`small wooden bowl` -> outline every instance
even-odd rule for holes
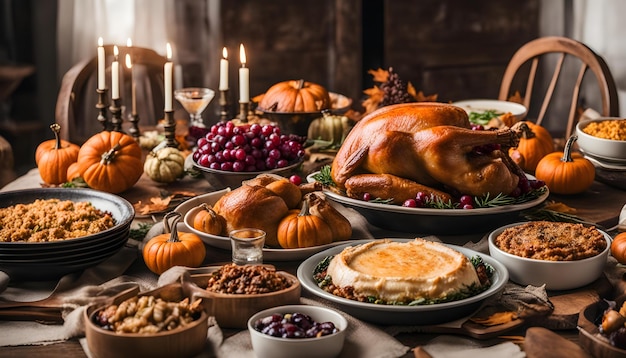
[[[188,285],[193,299],[202,298],[204,307],[208,315],[214,316],[220,327],[243,329],[247,328],[247,322],[250,317],[256,313],[265,309],[277,306],[297,304],[300,304],[301,286],[297,277],[281,270],[276,273],[286,278],[291,283],[290,287],[280,291],[262,294],[229,294],[217,293],[206,290],[211,272],[218,270],[219,266],[202,268],[206,273],[191,274],[182,278],[183,284]]]
[[[192,357],[202,352],[206,347],[208,328],[208,317],[206,312],[202,312],[201,317],[185,327],[170,331],[151,334],[120,334],[102,328],[92,320],[97,312],[103,309],[108,305],[95,304],[88,307],[84,312],[85,332],[87,340],[87,345],[92,357],[98,358],[103,357],[127,357],[131,358],[138,357]],[[139,296],[152,295],[174,303],[189,297],[185,292],[182,284],[178,283],[164,286],[154,290],[139,294]],[[113,302],[118,304],[129,297],[120,297]]]
[[[579,315],[578,324],[579,336],[579,343],[584,349],[594,357],[599,358],[611,358],[626,357],[626,350],[611,345],[606,338],[601,335],[599,329],[603,314],[609,306],[607,301],[602,300],[586,307]],[[615,300],[618,308],[626,301],[626,295],[619,297]]]

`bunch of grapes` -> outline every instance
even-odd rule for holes
[[[312,338],[327,335],[338,332],[338,330],[332,322],[324,322],[320,323],[315,321],[309,316],[304,313],[297,313],[283,315],[279,314],[275,314],[258,320],[254,323],[255,330],[268,335],[276,337],[289,338]]]
[[[193,155],[194,161],[201,166],[217,170],[240,172],[252,172],[283,168],[302,158],[305,154],[303,146],[304,138],[300,136],[282,134],[278,126],[270,125],[250,124],[237,126],[231,121],[217,123],[211,127],[208,133],[197,141],[197,148]]]
[[[387,105],[406,103],[415,102],[412,96],[408,93],[408,89],[406,84],[400,79],[398,74],[392,70],[394,69],[389,67],[387,81],[381,84],[380,88],[384,93],[382,102],[381,102],[380,106],[389,106]]]

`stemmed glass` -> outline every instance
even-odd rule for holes
[[[174,97],[179,101],[190,116],[190,127],[206,127],[202,119],[201,114],[212,100],[216,92],[208,88],[194,87],[176,89],[174,92]]]

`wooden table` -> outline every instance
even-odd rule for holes
[[[599,224],[607,228],[617,225],[619,214],[626,200],[626,192],[599,182],[595,182],[589,191],[583,194],[574,196],[563,196],[551,195],[549,199],[563,203],[577,210],[576,214],[585,219]],[[180,190],[192,191],[198,194],[210,191],[210,186],[201,179],[197,180],[186,179],[173,185],[157,185],[146,177],[142,177],[135,187],[121,195],[132,203],[149,198],[165,191],[174,192]],[[44,356],[65,358],[86,356],[78,340],[73,339],[61,343],[43,346],[28,346],[0,347],[0,357]],[[410,347],[415,347],[426,343],[437,335],[433,334],[408,333],[396,336],[402,343]],[[211,249],[205,262],[226,262],[230,260],[229,252],[217,249]],[[33,180],[33,173],[29,173],[1,190],[16,189],[33,186],[24,182]],[[284,262],[275,265],[279,268],[294,273],[300,262]],[[577,341],[578,334],[575,329],[567,331],[559,331],[559,335],[575,342]],[[525,327],[506,333],[512,335],[525,336]],[[137,265],[143,265],[143,263],[135,263],[129,271],[140,269]],[[484,343],[499,343],[500,339],[493,339]],[[225,336],[231,335],[236,332],[225,330]],[[410,352],[405,357],[412,357],[414,353]]]

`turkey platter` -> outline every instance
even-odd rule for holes
[[[508,156],[508,148],[517,146],[522,133],[530,129],[521,121],[508,128],[493,130],[476,130],[471,124],[465,110],[453,105],[431,102],[421,102],[387,106],[371,113],[358,122],[348,135],[333,161],[330,175],[336,186],[351,198],[363,199],[365,195],[388,200],[398,204],[415,197],[418,192],[426,193],[433,201],[450,202],[462,196],[479,197],[505,195],[519,196],[520,180],[526,180],[526,174]]]

